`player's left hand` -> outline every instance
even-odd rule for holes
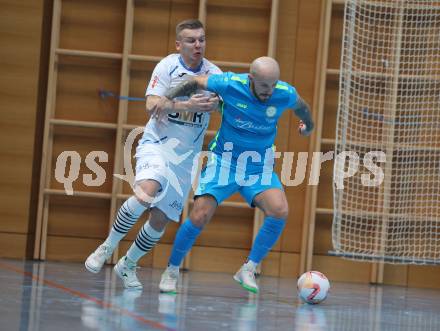
[[[305,136],[309,136],[311,133],[313,129],[313,123],[309,123],[307,126],[303,121],[300,121],[298,130],[300,134],[301,135]]]

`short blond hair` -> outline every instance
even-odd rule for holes
[[[202,28],[203,30],[204,28],[203,24],[200,20],[196,19],[189,19],[182,21],[176,25],[176,39],[179,39],[179,35],[181,31],[185,29],[189,29],[193,30]]]

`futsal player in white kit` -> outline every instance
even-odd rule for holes
[[[218,98],[208,92],[202,91],[190,97],[178,98],[171,101],[164,97],[168,90],[191,76],[222,73],[219,68],[204,58],[205,44],[205,33],[202,23],[197,20],[186,20],[176,25],[176,48],[179,53],[168,55],[156,65],[146,91],[146,108],[150,117],[136,151],[136,172],[133,196],[126,200],[119,210],[115,221],[107,238],[85,261],[86,269],[94,273],[98,273],[117,245],[137,221],[145,210],[150,209],[150,218],[142,227],[136,239],[127,252],[114,267],[115,272],[122,280],[125,288],[134,289],[143,289],[136,275],[137,261],[154,247],[163,234],[168,221],[178,222],[186,198],[191,186],[192,171],[194,158],[201,149],[205,132],[208,127],[210,112],[218,108]],[[163,111],[159,113],[155,111],[158,104]]]

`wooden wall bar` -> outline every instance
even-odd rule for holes
[[[317,0],[311,1],[297,1],[296,29],[295,47],[293,51],[294,57],[291,82],[296,87],[299,94],[309,103],[313,111],[315,102],[313,99],[314,85],[316,70],[316,50],[318,49],[319,37],[321,5],[321,1]],[[288,221],[290,225],[286,229],[281,240],[282,246],[282,251],[295,254],[295,258],[291,260],[292,266],[289,268],[295,268],[295,274],[299,274],[300,268],[299,262],[303,237],[303,224],[306,190],[308,179],[307,173],[304,182],[298,186],[288,187],[286,191],[288,198],[290,209],[289,217]],[[291,113],[288,130],[289,134],[287,137],[288,143],[286,150],[295,153],[294,164],[291,178],[294,178],[295,174],[298,157],[298,153],[308,151],[310,142],[310,138],[305,138],[298,135],[298,119]],[[290,273],[280,274],[283,276],[290,276]],[[286,31],[290,31],[287,27]]]

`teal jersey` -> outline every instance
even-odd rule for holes
[[[298,101],[299,97],[294,87],[287,83],[282,81],[278,81],[272,95],[267,101],[263,102],[256,98],[251,91],[250,82],[247,74],[237,74],[230,72],[222,74],[214,74],[208,77],[207,89],[218,94],[223,99],[222,112],[222,121],[221,126],[215,137],[210,144],[210,150],[219,155],[224,152],[225,143],[229,142],[233,142],[232,157],[237,159],[240,154],[246,151],[257,151],[261,156],[263,162],[266,150],[272,148],[277,132],[277,124],[278,120],[285,110],[295,108]],[[227,144],[226,152],[229,148],[230,144]]]

